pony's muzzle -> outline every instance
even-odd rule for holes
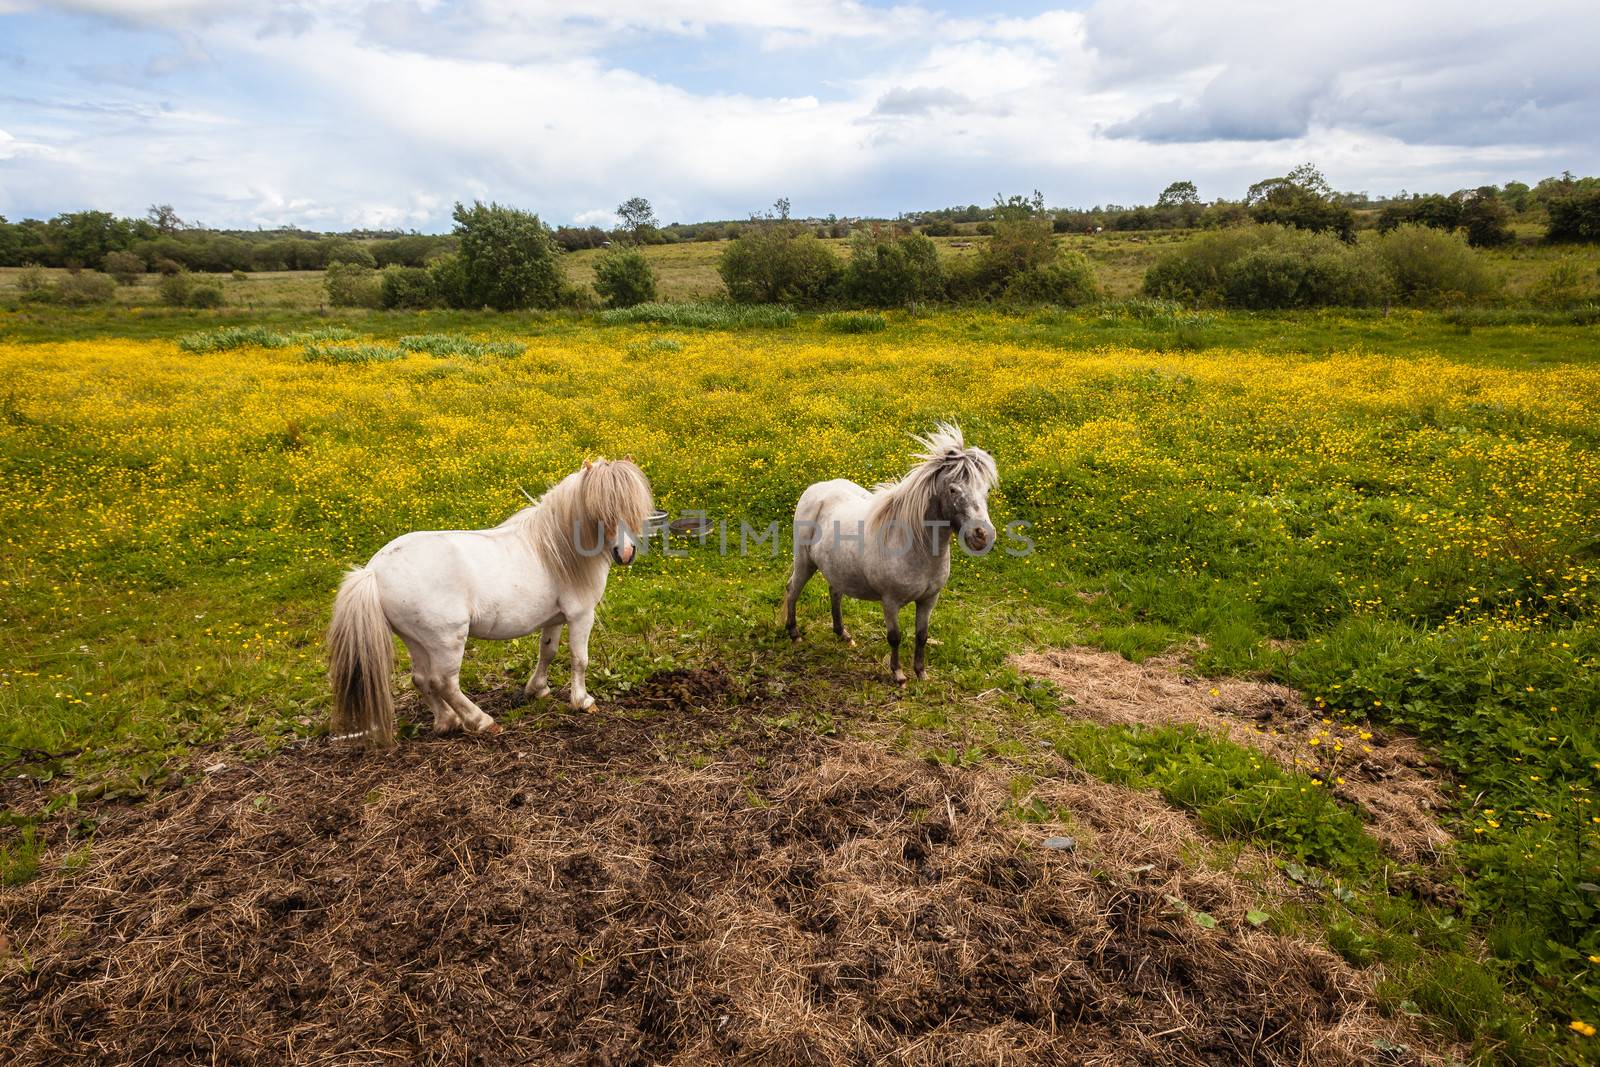
[[[619,545],[614,545],[610,551],[615,562],[621,565],[630,565],[635,556],[635,546],[630,542]]]
[[[966,529],[963,533],[963,539],[968,549],[975,553],[982,553],[990,547],[993,539],[993,532],[986,524],[976,524]]]

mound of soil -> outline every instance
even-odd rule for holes
[[[1292,689],[1271,683],[1240,678],[1201,678],[1181,656],[1161,656],[1137,665],[1112,652],[1082,646],[1018,654],[1009,661],[1020,670],[1052,681],[1070,702],[1063,705],[1064,714],[1110,725],[1191,725],[1221,734],[1236,743],[1254,747],[1287,769],[1320,775],[1334,794],[1359,808],[1367,818],[1369,831],[1395,859],[1427,865],[1437,861],[1453,839],[1436,821],[1448,805],[1437,783],[1441,776],[1414,741],[1369,730],[1370,738],[1325,722]]]
[[[889,753],[879,744],[767,728],[745,715],[723,672],[660,675],[608,713],[552,713],[542,729],[526,718],[495,739],[415,739],[381,754],[321,743],[222,771],[146,805],[107,808],[88,861],[0,895],[0,1043],[10,1063],[846,1063],[1318,1064],[1419,1062],[1417,1040],[1371,1009],[1367,981],[1327,951],[1243,921],[1263,892],[1221,872],[1187,869],[1178,857],[1201,844],[1189,822],[1151,798],[1088,780],[1053,783],[1049,800],[1072,812],[1071,827],[1032,826],[1009,816],[1008,777],[1000,770],[950,768]],[[1044,837],[1070,830],[1077,844],[1046,849]]]

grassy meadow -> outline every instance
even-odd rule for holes
[[[126,288],[113,309],[0,312],[0,766],[52,782],[49,812],[81,808],[90,832],[94,798],[151,791],[181,775],[196,746],[267,749],[323,731],[328,704],[320,641],[339,574],[406,530],[490,526],[589,456],[632,454],[653,480],[659,506],[729,520],[730,548],[681,540],[614,575],[592,643],[591,685],[600,700],[664,668],[717,663],[790,679],[789,713],[798,729],[842,729],[838,708],[855,708],[899,748],[948,763],[1005,765],[1024,782],[1044,741],[1095,775],[1156,792],[1212,829],[1218,864],[1239,841],[1262,846],[1326,890],[1315,904],[1271,919],[1380,974],[1385,1010],[1416,1015],[1487,1062],[1586,1062],[1600,1046],[1583,1030],[1600,1019],[1600,370],[1592,328],[1559,318],[1423,313],[1200,314],[1137,300],[1070,312],[885,314],[865,327],[847,317],[802,315],[773,328],[692,328],[571,314],[313,313],[318,274],[226,281],[229,307],[216,313],[164,312]],[[776,621],[788,564],[764,543],[739,552],[738,524],[785,523],[802,488],[819,478],[892,479],[907,469],[910,433],[951,418],[998,459],[1003,479],[990,504],[997,524],[1024,520],[1036,550],[1024,557],[960,558],[934,620],[929,678],[899,694],[883,679],[882,617],[875,605],[846,605],[860,649],[833,642],[820,581],[800,607],[808,640],[792,645]],[[1137,659],[1186,648],[1200,673],[1276,678],[1324,711],[1299,770],[1280,770],[1226,739],[1192,731],[1064,725],[1056,691],[1006,664],[1015,651],[1092,644]],[[1421,873],[1384,856],[1337,785],[1376,730],[1416,735],[1457,801],[1439,816],[1458,844],[1445,863]],[[716,244],[651,247],[667,300],[714,294]],[[1113,293],[1130,294],[1162,235],[1081,237]],[[503,686],[532,670],[536,640],[471,645],[462,680],[468,692]],[[0,832],[0,879],[32,876],[42,809],[15,809]],[[1502,262],[1532,279],[1547,265],[1511,251]],[[1425,898],[1400,889],[1421,875],[1443,889]],[[566,257],[578,281],[593,255]]]

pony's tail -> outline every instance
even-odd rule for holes
[[[373,747],[388,747],[395,742],[394,706],[389,683],[395,657],[389,624],[384,613],[375,571],[358,567],[346,573],[337,595],[327,638],[330,680],[334,701],[331,732],[336,736],[360,736]]]

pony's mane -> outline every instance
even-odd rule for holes
[[[930,434],[912,436],[924,449],[914,456],[921,462],[899,481],[881,483],[875,486],[868,514],[868,529],[875,533],[884,529],[921,530],[933,494],[941,479],[953,479],[964,483],[975,492],[986,495],[1000,480],[994,459],[987,452],[974,446],[966,446],[959,426],[940,422]],[[921,538],[913,538],[913,544],[927,543]]]
[[[595,582],[608,560],[607,552],[593,542],[621,526],[640,536],[652,505],[651,488],[641,469],[630,460],[608,461],[602,458],[588,463],[553,486],[531,506],[516,512],[501,527],[519,527],[543,562],[568,588]],[[573,536],[581,537],[582,552]]]

